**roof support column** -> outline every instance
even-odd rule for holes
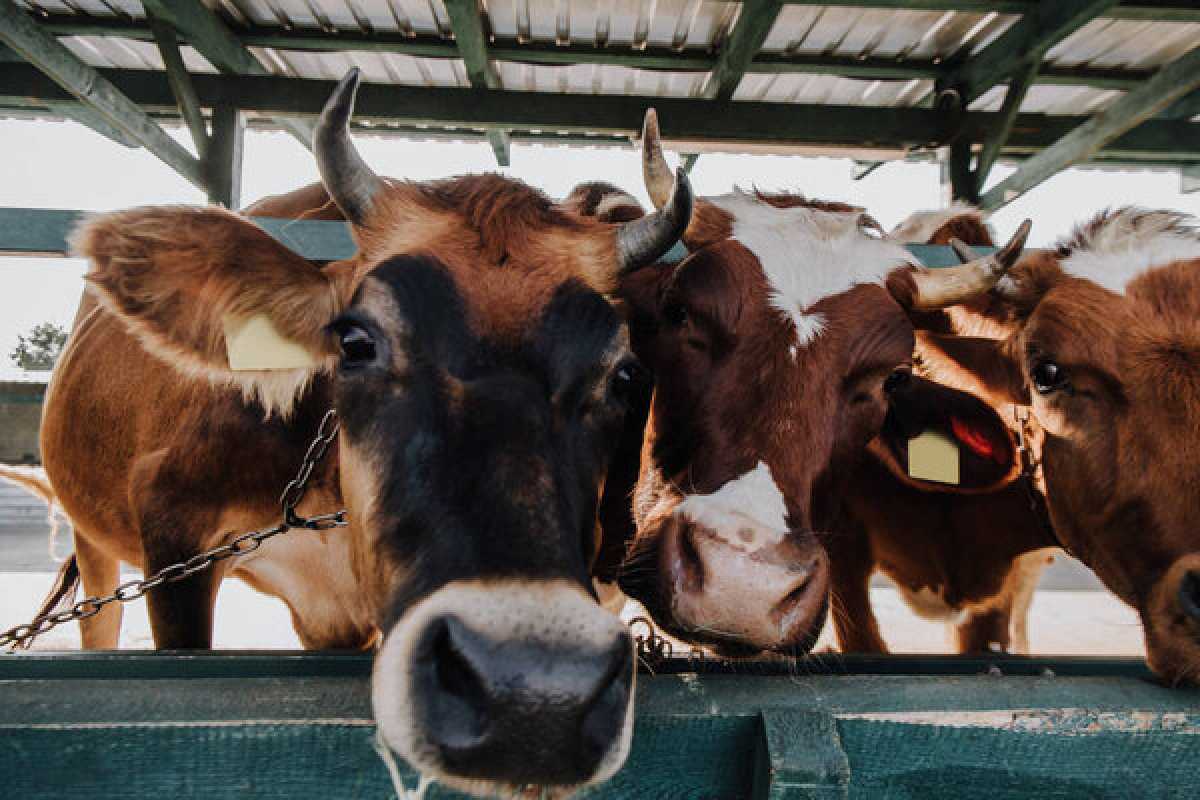
[[[208,201],[234,210],[240,206],[243,149],[245,125],[245,115],[233,106],[219,105],[213,109],[212,126],[213,130],[204,162],[208,186]]]

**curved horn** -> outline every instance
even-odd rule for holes
[[[960,259],[967,257],[967,261],[958,267],[915,271],[911,276],[916,288],[911,305],[914,310],[936,310],[966,301],[995,287],[1018,260],[1031,229],[1031,221],[1026,219],[1006,245],[995,253],[978,258],[964,243],[956,242],[952,244]]]
[[[693,197],[691,187],[685,172],[681,168],[676,174],[674,189],[660,210],[622,225],[618,233],[617,250],[620,267],[619,274],[625,274],[652,263],[671,249],[686,231],[691,220]]]
[[[366,164],[355,148],[349,136],[348,124],[353,111],[361,71],[356,67],[350,70],[337,85],[325,105],[315,127],[313,148],[323,185],[340,210],[352,224],[362,225],[371,208],[373,198],[385,183]]]
[[[649,108],[645,115],[641,141],[644,183],[655,208],[663,209],[671,199],[674,186],[673,176],[662,151],[660,130],[655,109]]]

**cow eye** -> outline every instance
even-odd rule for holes
[[[630,402],[636,395],[649,382],[649,374],[637,359],[631,356],[619,363],[612,376],[612,393],[623,402]]]
[[[667,303],[663,310],[663,317],[666,323],[674,327],[681,327],[687,322],[688,316],[686,307],[678,301]]]
[[[360,326],[353,323],[349,323],[339,328],[338,332],[342,359],[342,366],[350,368],[364,366],[374,361],[376,357],[376,344],[370,333]]]
[[[1067,384],[1067,377],[1065,372],[1059,365],[1052,361],[1047,360],[1036,363],[1031,372],[1031,376],[1036,389],[1041,394],[1045,395],[1061,388]]]

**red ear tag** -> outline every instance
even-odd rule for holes
[[[972,428],[966,423],[955,417],[950,418],[952,431],[956,439],[966,446],[978,456],[986,459],[997,460],[996,448],[991,440],[983,433]]]

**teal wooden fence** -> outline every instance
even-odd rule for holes
[[[694,675],[685,661],[666,665],[671,674],[639,675],[633,750],[625,768],[610,782],[583,795],[589,798],[712,800],[828,798],[1196,798],[1200,769],[1200,691],[1160,688],[1137,660],[900,657],[868,658],[823,656],[804,661],[742,664],[734,675],[726,663]],[[4,796],[23,799],[81,797],[163,798],[392,798],[386,769],[374,751],[368,680],[370,658],[359,654],[71,654],[0,656],[0,771]],[[434,786],[429,800],[459,796]]]

